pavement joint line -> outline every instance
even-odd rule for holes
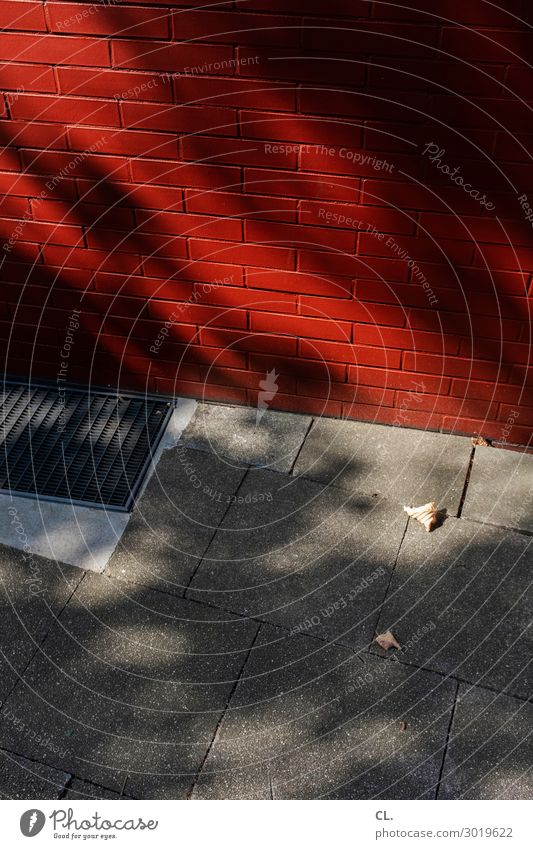
[[[256,632],[249,647],[241,667],[228,696],[226,703],[218,720],[213,736],[198,770],[194,778],[190,789],[186,796],[187,800],[190,800],[200,777],[204,766],[215,743],[222,723],[227,711],[230,706],[232,698],[236,690],[249,659],[262,627],[261,625],[258,625]]]
[[[295,456],[290,468],[286,474],[293,476],[295,466],[310,433],[315,421],[315,417],[312,417],[305,434],[303,438],[299,448]]]
[[[407,516],[404,529],[396,554],[389,578],[389,580],[383,596],[382,601],[377,612],[373,633],[375,636],[378,632],[378,628],[383,608],[386,602],[396,568],[400,555],[401,550],[409,525],[410,520]],[[366,655],[370,653],[371,647],[374,641],[374,636],[365,651]]]
[[[187,592],[190,586],[210,548],[215,537],[233,503],[234,502],[229,501],[225,510],[221,517],[217,526],[214,530],[204,551],[194,569],[189,577],[188,583],[184,589],[184,597],[188,599]],[[237,496],[252,466],[248,466],[245,470],[243,475],[233,495]]]
[[[533,537],[533,532],[525,529],[498,524],[469,517],[463,517],[458,517],[463,522],[471,523],[477,525],[490,527],[515,533],[528,537]]]
[[[459,681],[457,681],[456,686],[453,703],[450,715],[446,738],[443,750],[443,755],[438,778],[436,783],[434,799],[438,799],[442,781],[445,763],[447,756],[449,743],[458,700],[458,696],[460,685]]]
[[[52,613],[52,620],[46,632],[42,637],[38,644],[36,644],[34,650],[24,668],[20,673],[14,671],[16,676],[15,682],[5,697],[0,703],[0,713],[8,700],[17,688],[37,654],[40,650],[48,637],[55,623],[62,614],[88,573],[87,571],[81,571],[79,579],[76,582],[74,588],[56,615]]]
[[[475,445],[473,445],[471,451],[468,468],[466,474],[463,488],[459,505],[457,513],[457,518],[461,518],[463,508],[467,493],[468,488],[476,450]]]
[[[71,787],[72,781],[74,776],[71,774],[69,774],[69,778],[65,784],[63,789],[59,795],[58,800],[61,800],[65,798],[66,794]]]
[[[5,747],[0,744],[0,753],[4,753],[36,765],[41,766],[47,769],[62,773],[69,776],[69,780],[65,784],[69,784],[70,780],[74,777],[72,773],[60,767],[57,767],[33,757]],[[56,786],[60,786],[48,778],[42,779]],[[106,790],[111,788],[102,788]]]

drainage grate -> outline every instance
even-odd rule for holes
[[[4,383],[0,391],[0,489],[16,494],[127,511],[131,508],[172,411],[170,403],[138,397],[118,396],[99,392]]]

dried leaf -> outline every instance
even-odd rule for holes
[[[401,649],[400,645],[390,630],[388,630],[382,634],[377,635],[374,640],[378,645],[386,651],[391,648]]]
[[[404,511],[412,518],[418,521],[425,527],[427,532],[431,532],[437,521],[437,504],[434,502],[430,502],[419,507],[412,507],[404,506]]]
[[[407,727],[407,723],[403,720],[399,722],[399,730],[401,731],[405,731]]]
[[[491,446],[491,442],[481,435],[477,434],[471,438],[471,441],[474,446],[482,446],[489,447]]]

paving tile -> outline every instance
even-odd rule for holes
[[[7,751],[0,750],[0,799],[58,799],[62,793],[70,777],[69,774],[53,769],[43,764],[31,761]]]
[[[526,531],[533,533],[533,455],[504,449],[484,448],[476,448],[464,505],[462,515],[473,520]]]
[[[441,527],[428,534],[417,524],[410,520],[378,626],[380,632],[391,628],[402,646],[398,659],[447,674],[452,674],[470,682],[492,687],[528,698],[533,694],[533,669],[529,659],[533,656],[533,540],[527,536],[459,519],[448,518]],[[372,651],[383,653],[374,644]]]
[[[250,470],[239,490],[238,501],[230,507],[191,583],[187,596],[245,615],[282,626],[295,633],[306,632],[356,648],[366,647],[373,636],[380,605],[384,597],[407,520],[404,511],[385,502],[355,495],[305,479],[297,479],[266,470]]]
[[[221,458],[225,458],[229,467],[243,468],[250,465],[270,468],[282,472],[290,471],[312,421],[311,417],[265,409],[261,411],[254,407],[240,407],[199,404],[193,418],[181,437],[181,441],[190,447],[210,451]]]
[[[56,615],[64,605],[82,577],[82,573],[78,569],[28,553],[0,545],[0,703],[5,699],[41,641],[54,621]],[[22,524],[20,533],[25,532]]]
[[[51,741],[40,749],[39,759],[53,767],[120,793],[127,776],[128,794],[140,798],[182,798],[186,794],[212,740],[216,727],[257,630],[257,625],[167,594],[163,594],[91,573],[87,575],[0,712],[0,744],[11,750],[17,741],[19,754],[33,758],[37,746],[27,735],[21,735],[8,713]]]
[[[438,799],[533,799],[533,743],[531,732],[533,725],[533,704],[480,688],[464,685],[460,688],[452,725]]]
[[[451,515],[456,515],[459,507],[472,448],[470,440],[464,437],[366,423],[319,419],[314,422],[296,462],[294,474],[333,484],[354,491],[379,494],[397,502],[414,505],[434,500]]]
[[[410,670],[400,664],[367,655],[365,663],[352,651],[300,635],[291,636],[267,624],[261,630],[221,725],[193,793],[194,798],[358,799],[381,798],[434,798],[456,689],[453,683],[421,670]]]
[[[244,470],[228,467],[226,463],[211,454],[180,446],[164,453],[143,495],[137,504],[122,539],[106,569],[106,574],[137,582],[153,588],[181,595],[227,508],[244,475]]]
[[[71,780],[66,793],[63,796],[64,799],[77,799],[118,800],[127,798],[107,789],[83,780],[75,778]]]

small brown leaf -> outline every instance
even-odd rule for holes
[[[378,645],[386,651],[391,648],[401,649],[400,645],[390,630],[388,630],[382,634],[376,636],[374,640]]]
[[[489,447],[491,446],[491,442],[481,435],[477,434],[471,438],[471,441],[474,446],[482,446]]]
[[[407,723],[403,720],[399,722],[399,730],[401,731],[405,731],[407,727]]]
[[[419,507],[412,507],[404,506],[404,511],[408,513],[409,516],[422,524],[425,528],[427,532],[431,532],[437,521],[437,504],[434,502],[430,502]]]

